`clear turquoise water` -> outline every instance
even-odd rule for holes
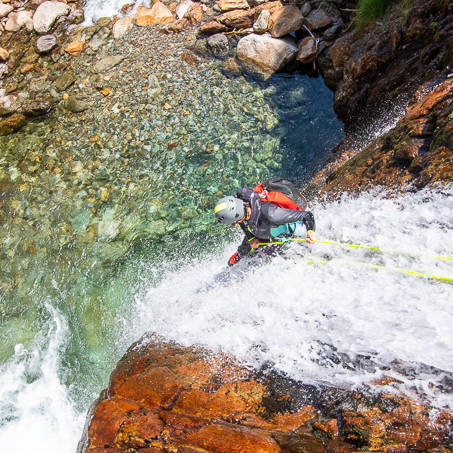
[[[1,374],[5,391],[0,409],[0,434],[27,423],[29,411],[19,400],[19,395],[44,381],[48,373],[54,377],[53,384],[66,395],[62,397],[77,414],[83,414],[108,380],[108,376],[129,344],[134,302],[146,290],[189,262],[216,254],[232,236],[232,232],[214,223],[212,208],[217,198],[273,175],[289,176],[301,184],[329,157],[329,149],[342,138],[342,127],[332,111],[332,95],[320,80],[298,75],[278,75],[264,83],[240,77],[227,78],[221,71],[221,62],[202,59],[198,68],[187,65],[181,68],[180,53],[184,50],[175,45],[160,61],[158,55],[169,47],[156,36],[153,42],[155,58],[151,66],[138,54],[119,84],[112,86],[114,95],[107,99],[96,99],[89,111],[79,115],[69,114],[60,108],[46,121],[29,123],[21,132],[0,139],[1,248],[0,347]],[[38,411],[46,420],[52,410],[42,409],[47,385],[36,393]],[[143,92],[149,89],[152,74],[159,79],[159,93],[144,99]]]

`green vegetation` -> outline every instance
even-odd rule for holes
[[[355,22],[356,27],[360,29],[369,24],[373,23],[378,19],[382,18],[387,8],[395,0],[359,0],[358,6],[358,10]]]
[[[370,24],[372,24],[383,17],[388,7],[393,3],[395,3],[396,18],[403,24],[407,22],[414,0],[358,0],[357,13],[355,20],[355,25],[357,29],[361,29]],[[383,24],[384,28],[387,24]]]

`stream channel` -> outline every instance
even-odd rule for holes
[[[88,98],[89,109],[81,113],[69,113],[62,103],[48,119],[29,123],[21,132],[0,138],[1,265],[0,274],[0,443],[3,451],[73,452],[81,433],[87,409],[108,382],[109,375],[128,346],[137,339],[136,324],[146,293],[180,271],[207,262],[218,267],[237,235],[214,221],[212,208],[218,198],[273,175],[289,177],[301,185],[327,160],[333,147],[343,138],[342,126],[332,111],[332,94],[320,79],[298,74],[278,74],[263,82],[226,72],[222,61],[196,56],[196,64],[188,64],[183,57],[194,38],[183,33],[170,41],[162,33],[131,31],[127,51],[110,42],[103,51],[114,54],[121,50],[127,58],[102,79],[113,91],[106,98],[87,84],[91,61],[80,59],[76,91]],[[162,309],[173,302],[163,299],[158,301]],[[152,322],[144,331],[154,329]]]

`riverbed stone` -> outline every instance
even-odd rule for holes
[[[13,32],[19,31],[24,25],[28,30],[33,30],[32,11],[23,10],[22,11],[14,12],[9,14],[8,19],[5,25],[5,30]]]
[[[220,0],[216,3],[218,7],[222,12],[243,9],[249,9],[250,7],[246,0]]]
[[[0,63],[0,79],[4,78],[8,73],[9,72],[9,68],[7,64],[3,63]]]
[[[176,17],[179,19],[182,19],[186,13],[193,4],[194,3],[190,0],[183,0],[183,1],[179,3],[175,10]]]
[[[97,62],[94,66],[92,71],[95,73],[100,73],[108,71],[123,61],[124,57],[125,56],[119,55],[115,55],[113,56],[109,56],[102,59]]]
[[[9,52],[5,49],[1,47],[0,48],[0,61],[4,61],[8,60],[9,56]]]
[[[265,35],[251,34],[243,38],[238,42],[237,49],[237,57],[250,70],[261,73],[266,77],[283,68],[288,62],[292,60],[297,52],[297,48],[293,39],[277,39],[266,33]]]
[[[57,45],[57,40],[56,36],[52,34],[47,34],[49,35],[44,35],[39,37],[36,42],[36,47],[39,53],[46,53],[50,51],[56,47]]]
[[[65,108],[69,111],[75,113],[80,113],[88,109],[89,107],[88,103],[83,99],[80,98],[76,96],[69,96],[66,100],[64,104]]]
[[[310,35],[302,40],[299,44],[298,48],[298,52],[295,59],[305,64],[310,63],[316,58],[317,49],[316,46],[316,41]]]
[[[120,19],[113,25],[112,34],[114,38],[114,39],[118,39],[125,35],[130,29],[133,25],[133,19],[130,17],[124,17]]]
[[[74,41],[70,43],[64,48],[64,51],[73,56],[77,56],[78,55],[87,47],[87,43],[83,41]]]
[[[1,121],[0,122],[0,135],[5,136],[3,135],[8,135],[17,131],[21,129],[25,125],[27,121],[25,116],[21,114],[14,114],[9,117]]]
[[[36,32],[41,34],[46,33],[50,30],[58,18],[62,16],[68,15],[71,9],[66,3],[60,2],[46,1],[38,6],[33,16],[33,25]]]
[[[6,17],[10,12],[14,10],[13,6],[12,6],[8,4],[0,3],[0,18]]]
[[[310,30],[314,31],[325,28],[331,25],[333,21],[329,15],[322,9],[318,9],[311,11],[308,15],[304,20],[305,24]]]
[[[165,24],[173,22],[175,18],[169,9],[168,9],[162,2],[158,1],[153,4],[152,8],[139,7],[136,14],[136,24],[139,26],[152,26],[158,24]]]
[[[58,77],[54,83],[54,86],[60,91],[64,91],[68,88],[76,81],[76,77],[73,71],[66,71],[59,77]]]
[[[309,14],[312,10],[312,6],[311,5],[308,1],[304,3],[301,8],[301,12],[304,17],[308,16]]]
[[[322,37],[327,41],[332,41],[336,39],[338,37],[341,32],[343,25],[339,23],[338,24],[334,24],[324,31]]]
[[[223,34],[220,33],[210,36],[207,41],[207,45],[215,56],[224,56],[228,54],[229,50],[229,42],[227,37]]]
[[[272,13],[269,19],[269,29],[271,34],[274,38],[278,38],[286,35],[292,32],[299,30],[302,26],[303,22],[303,18],[299,8],[292,5],[283,6]]]
[[[194,3],[188,10],[183,18],[186,19],[193,25],[197,24],[203,20],[203,13],[204,15],[203,7],[198,3]]]
[[[209,36],[214,34],[219,33],[225,32],[229,30],[229,27],[217,21],[210,21],[200,26],[198,30],[198,34],[205,35]]]
[[[0,89],[0,115],[7,115],[16,112],[19,107],[19,103],[16,96],[10,94],[6,94],[6,90],[4,89]],[[1,79],[1,74],[0,77]]]
[[[270,14],[269,10],[266,10],[266,9],[261,11],[256,21],[253,25],[253,29],[254,33],[256,33],[260,34],[265,33],[268,29]]]

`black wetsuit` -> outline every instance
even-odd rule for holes
[[[258,193],[248,188],[238,189],[236,197],[242,200],[249,203],[252,211],[250,219],[239,224],[246,236],[238,249],[238,254],[240,259],[250,253],[251,248],[249,240],[255,237],[262,242],[269,242],[274,239],[271,234],[271,228],[290,223],[302,221],[305,225],[307,230],[315,231],[315,222],[313,214],[309,211],[304,211],[282,208],[271,202],[262,202]]]

